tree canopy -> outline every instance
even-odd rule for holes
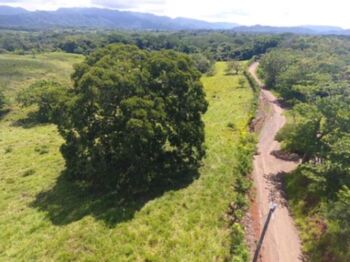
[[[243,33],[237,33],[229,31],[196,30],[192,31],[163,31],[159,32],[151,31],[128,31],[101,29],[94,30],[74,29],[52,29],[41,31],[42,30],[21,31],[1,30],[0,37],[0,52],[10,52],[27,53],[31,54],[33,49],[39,52],[45,51],[62,50],[69,53],[89,54],[97,48],[103,47],[109,44],[128,44],[135,45],[141,49],[150,50],[163,50],[161,49],[174,50],[190,54],[201,54],[208,58],[216,60],[245,60],[264,53],[268,50],[275,47],[281,42],[284,37],[275,35],[266,35]]]
[[[74,87],[70,100],[66,105],[63,120],[59,124],[59,129],[65,140],[61,150],[66,161],[66,165],[71,177],[91,182],[94,186],[111,187],[116,189],[129,188],[134,192],[146,190],[150,184],[164,180],[176,179],[180,176],[184,176],[185,172],[196,170],[199,166],[202,158],[205,154],[204,141],[204,125],[201,119],[202,114],[206,112],[207,104],[200,79],[200,74],[196,69],[192,61],[188,56],[171,51],[152,52],[141,50],[134,46],[122,45],[112,45],[105,48],[100,49],[88,56],[85,62],[77,66],[73,75]]]

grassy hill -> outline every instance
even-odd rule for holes
[[[165,261],[223,261],[231,258],[230,249],[232,242],[231,230],[224,218],[225,212],[230,202],[235,201],[237,195],[232,189],[232,185],[239,174],[234,167],[237,163],[235,152],[240,136],[241,130],[245,130],[250,114],[254,95],[247,85],[243,88],[239,87],[238,80],[240,76],[224,76],[225,62],[216,63],[216,76],[202,78],[209,103],[209,111],[205,114],[207,154],[198,179],[181,188],[170,190],[160,196],[130,200],[119,199],[112,193],[105,195],[95,195],[82,189],[79,185],[65,180],[61,173],[64,169],[64,162],[59,150],[62,141],[54,125],[36,123],[28,115],[29,110],[25,110],[16,105],[14,98],[19,90],[26,88],[35,80],[53,78],[68,84],[73,63],[81,61],[83,57],[58,53],[37,55],[35,59],[30,56],[0,55],[0,80],[11,103],[11,111],[0,120],[0,261]]]

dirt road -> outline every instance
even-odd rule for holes
[[[253,174],[256,190],[256,195],[255,212],[256,214],[254,223],[260,223],[259,229],[263,228],[269,209],[270,201],[275,202],[278,206],[273,216],[263,243],[260,261],[269,262],[289,262],[302,261],[300,240],[292,218],[289,213],[283,193],[281,189],[281,177],[284,173],[288,173],[297,167],[298,162],[287,161],[279,159],[271,154],[274,150],[279,150],[280,144],[275,140],[275,136],[285,123],[286,119],[283,115],[283,110],[274,96],[270,91],[263,89],[260,96],[260,106],[264,112],[262,115],[260,111],[260,118],[263,118],[259,135],[258,152],[254,159],[254,167]],[[249,72],[262,87],[262,83],[258,78],[256,74],[258,63],[250,65]]]

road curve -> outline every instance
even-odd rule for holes
[[[260,223],[259,229],[263,228],[269,210],[269,206],[271,201],[275,202],[278,206],[272,218],[262,246],[260,261],[267,262],[289,262],[302,261],[301,245],[297,230],[287,207],[287,203],[281,188],[281,176],[286,173],[290,172],[297,167],[298,162],[287,161],[279,159],[271,154],[274,151],[280,149],[280,145],[275,139],[277,132],[282,128],[286,121],[283,115],[283,111],[276,98],[270,91],[262,88],[260,96],[260,107],[268,108],[264,118],[259,135],[258,149],[258,153],[254,158],[253,166],[254,166],[252,175],[254,180],[256,191],[256,207],[257,219],[252,223]],[[249,67],[249,72],[262,87],[263,85],[256,73],[258,65],[257,61]]]

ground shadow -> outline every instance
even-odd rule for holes
[[[2,109],[4,110],[0,110],[0,120],[2,120],[10,111],[10,109]]]
[[[275,100],[271,103],[273,103],[278,106],[285,110],[289,110],[293,108],[293,104],[292,104],[281,98],[279,98]]]
[[[276,174],[265,174],[264,177],[267,181],[269,186],[269,201],[277,204],[280,206],[288,207],[288,203],[287,196],[285,192],[284,183],[283,185],[284,180],[284,176],[287,174],[284,172],[280,172]]]
[[[40,117],[39,117],[37,112],[29,112],[25,118],[18,119],[11,124],[14,127],[20,127],[28,129],[36,126],[46,124],[46,123],[40,120]]]
[[[132,196],[124,193],[123,194],[111,191],[104,193],[96,193],[91,188],[69,180],[65,172],[58,178],[56,183],[50,190],[39,193],[34,201],[29,206],[46,212],[53,224],[58,225],[65,225],[80,220],[86,216],[90,215],[99,220],[103,220],[107,226],[112,227],[121,222],[131,220],[134,216],[135,212],[139,210],[149,201],[159,197],[167,191],[172,190],[177,190],[185,187],[192,183],[198,176],[198,172],[188,172],[188,175],[182,176],[181,181],[162,183],[151,188],[150,193],[135,195]]]
[[[297,163],[301,160],[300,159],[299,155],[295,153],[291,153],[283,150],[274,150],[271,152],[271,156],[272,155],[278,159],[285,160],[283,161],[288,161]]]

